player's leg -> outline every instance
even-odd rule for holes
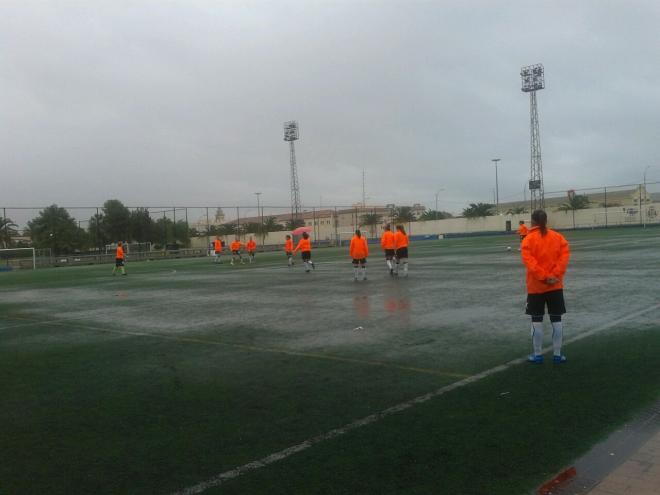
[[[353,259],[352,261],[354,278],[354,282],[357,282],[358,278],[359,268],[359,263],[357,259]]]
[[[401,248],[397,254],[397,259],[401,258],[401,262],[403,270],[403,276],[406,277],[408,276],[408,250],[406,246],[405,248]]]
[[[532,340],[533,354],[528,357],[528,361],[534,363],[542,363],[543,361],[542,349],[543,345],[543,319],[545,311],[545,298],[543,294],[528,294],[526,309],[526,314],[531,316],[531,336]]]
[[[366,258],[361,260],[360,259],[360,263],[362,274],[362,278],[363,280],[367,280],[366,262],[367,262]]]
[[[563,341],[563,328],[562,315],[566,312],[563,294],[563,290],[559,290],[546,293],[547,299],[548,312],[552,327],[553,357],[553,362],[558,363],[566,362],[566,358],[561,352]]]

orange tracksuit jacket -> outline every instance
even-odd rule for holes
[[[349,249],[349,253],[352,259],[358,259],[356,260],[367,258],[369,253],[368,250],[368,244],[366,238],[355,235],[351,240]]]
[[[124,252],[122,247],[120,246],[118,246],[116,250],[116,259],[124,259]]]
[[[402,232],[401,231],[397,231],[394,235],[395,239],[395,245],[396,249],[405,248],[403,247],[408,247],[408,236]]]
[[[527,269],[526,280],[528,293],[533,294],[543,293],[563,288],[563,277],[567,268],[570,256],[569,244],[561,234],[548,228],[546,234],[542,236],[539,227],[532,227],[522,242],[521,247],[521,258]],[[551,285],[544,282],[548,277],[554,277],[559,279],[558,283]]]
[[[233,241],[230,246],[231,251],[240,251],[242,247],[242,243],[239,241]]]
[[[395,248],[395,235],[393,232],[389,231],[385,231],[382,236],[381,239],[381,246],[383,250],[389,250],[387,249],[394,250]]]
[[[247,242],[246,247],[248,251],[249,252],[253,252],[256,250],[256,246],[257,246],[255,241],[252,240]]]
[[[286,240],[285,243],[284,248],[285,252],[292,252],[294,248],[293,243],[294,242],[290,239],[288,240]]]
[[[302,238],[299,242],[294,251],[292,252],[296,253],[299,249],[301,252],[310,251],[311,253],[311,243],[310,239],[306,239]]]
[[[529,230],[524,224],[522,225],[520,225],[517,231],[517,233],[521,236],[525,236],[528,234]]]

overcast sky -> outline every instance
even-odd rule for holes
[[[457,212],[469,202],[492,201],[495,179],[491,158],[500,157],[500,201],[521,198],[529,172],[529,97],[520,91],[520,66],[541,62],[546,69],[546,88],[538,94],[546,191],[640,181],[647,165],[649,179],[660,179],[660,1],[340,1],[328,2],[162,1],[54,1],[2,0],[0,8],[0,205],[95,205],[114,197],[130,205],[254,205],[254,192],[260,191],[263,204],[289,205],[289,152],[281,134],[284,120],[299,120],[301,138],[296,144],[302,200],[307,205],[349,204],[362,200],[362,170],[366,170],[368,203],[421,202],[431,207],[438,188],[441,208]]]

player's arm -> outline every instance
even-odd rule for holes
[[[562,235],[560,242],[560,250],[559,257],[552,270],[552,274],[557,278],[561,278],[565,273],[569,262],[570,256],[570,251],[568,243]]]
[[[536,279],[542,281],[546,281],[549,276],[548,272],[540,266],[535,257],[532,255],[531,250],[530,242],[526,242],[524,241],[521,247],[521,254],[522,260],[531,275]]]

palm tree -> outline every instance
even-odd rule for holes
[[[276,217],[272,216],[264,218],[263,224],[264,232],[274,232],[283,230],[283,226],[277,221]]]
[[[442,211],[437,211],[429,209],[422,214],[419,219],[421,221],[442,220],[443,219],[452,218],[452,214],[448,212]]]
[[[290,231],[294,230],[299,227],[305,226],[305,222],[303,219],[299,218],[295,219],[291,218],[291,219],[287,220],[285,226],[285,230],[289,230]]]
[[[368,213],[361,216],[360,221],[361,223],[369,228],[369,232],[372,238],[376,236],[376,228],[382,221],[382,215],[377,213],[373,212],[372,213]]]
[[[486,203],[471,203],[468,208],[463,209],[463,216],[467,218],[476,218],[481,217],[492,216],[493,212],[494,204]]]
[[[585,209],[589,207],[590,201],[587,195],[575,195],[570,197],[569,197],[567,202],[563,203],[557,210],[567,212],[572,210],[573,211],[581,209]]]
[[[7,248],[11,246],[12,242],[12,237],[17,235],[16,224],[9,218],[0,218],[0,243],[2,243],[3,248]]]
[[[412,211],[412,207],[407,206],[396,207],[393,213],[393,219],[395,223],[402,224],[412,222],[416,220]]]

